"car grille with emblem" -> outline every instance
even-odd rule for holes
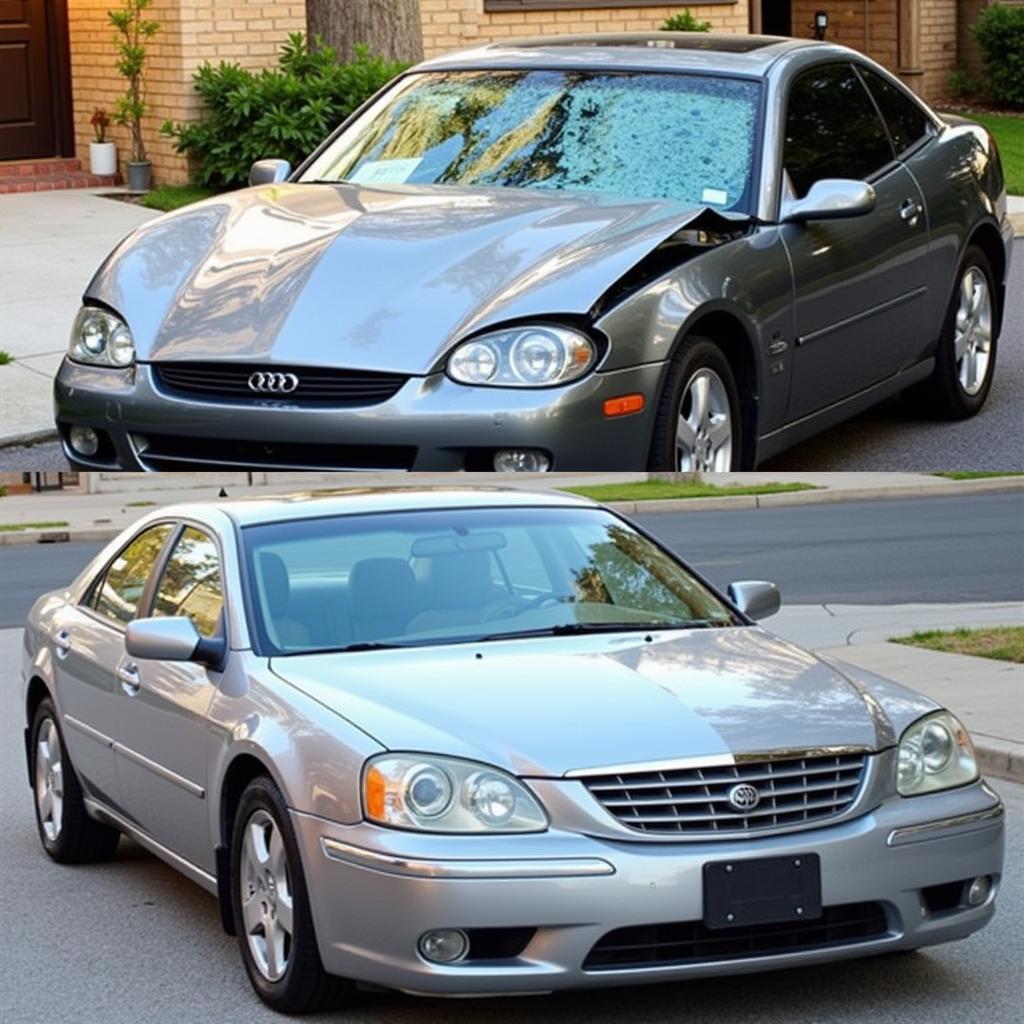
[[[379,404],[392,398],[408,380],[408,376],[381,372],[314,367],[173,361],[151,364],[155,382],[164,392],[209,401],[261,402],[278,400],[292,404],[327,405],[354,407]]]
[[[838,816],[850,807],[860,786],[866,765],[865,753],[845,753],[824,755],[790,756],[783,759],[741,760],[734,764],[588,775],[582,780],[591,794],[624,826],[650,834],[704,834],[745,832],[793,826]]]

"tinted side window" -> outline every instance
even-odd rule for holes
[[[101,581],[95,588],[89,603],[99,613],[117,622],[128,623],[134,618],[141,596],[165,542],[172,529],[171,524],[161,524],[145,531],[129,544],[108,566]]]
[[[930,130],[931,122],[923,110],[894,85],[869,69],[859,68],[860,72],[879,108],[888,126],[897,154],[903,153],[921,139]]]
[[[894,158],[886,130],[866,89],[849,64],[830,64],[813,69],[799,76],[791,90],[787,115],[783,162],[797,197],[804,197],[815,182],[827,178],[867,179]]]
[[[201,636],[210,637],[217,633],[223,602],[223,587],[216,545],[207,535],[191,526],[184,530],[167,562],[158,586],[152,614],[156,616],[176,617],[185,616],[191,619]]]

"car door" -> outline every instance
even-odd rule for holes
[[[172,524],[164,523],[149,527],[136,536],[98,573],[79,604],[67,604],[55,614],[52,624],[56,697],[61,716],[64,737],[73,763],[88,793],[116,811],[121,807],[114,755],[114,707],[117,688],[116,671],[124,651],[124,630],[135,614],[157,560],[172,530]]]
[[[218,737],[209,727],[206,714],[220,679],[220,673],[194,662],[167,662],[133,658],[122,649],[118,670],[115,751],[120,792],[127,815],[151,837],[205,871],[214,872],[214,853],[210,838],[207,770]],[[159,566],[146,615],[189,617],[202,637],[220,635],[225,628],[223,612],[223,580],[219,550],[209,532],[195,525],[183,524],[171,541]]]
[[[784,224],[780,233],[790,257],[794,282],[795,347],[787,419],[796,420],[875,384],[899,372],[927,310],[927,274],[928,226],[924,199],[912,174],[896,159],[889,134],[876,106],[852,64],[844,61],[818,65],[797,75],[788,95],[783,153],[783,191],[802,199],[816,181],[832,178],[866,180],[878,194],[876,208],[868,214],[840,219]]]

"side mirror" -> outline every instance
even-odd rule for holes
[[[287,180],[293,171],[289,161],[281,159],[266,159],[254,162],[249,173],[249,185],[254,186],[280,183]]]
[[[780,610],[781,600],[779,589],[774,583],[765,581],[738,581],[730,584],[728,588],[728,596],[735,606],[750,618],[756,620],[769,617]]]
[[[223,638],[201,638],[192,621],[185,617],[159,617],[140,619],[130,622],[127,626],[125,648],[130,655],[139,659],[185,662],[196,662],[212,666],[220,665],[224,657],[226,645]]]
[[[815,183],[804,198],[784,200],[781,213],[782,223],[798,223],[819,220],[838,219],[866,215],[875,209],[877,199],[875,189],[866,182],[847,179],[824,179]]]

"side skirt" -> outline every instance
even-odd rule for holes
[[[116,828],[135,839],[138,843],[195,883],[214,895],[218,895],[218,883],[215,877],[174,852],[92,797],[85,797],[84,802],[89,813],[97,819]]]
[[[790,447],[807,439],[860,413],[893,395],[928,377],[934,369],[935,359],[930,358],[851,396],[768,433],[758,439],[755,466]]]

